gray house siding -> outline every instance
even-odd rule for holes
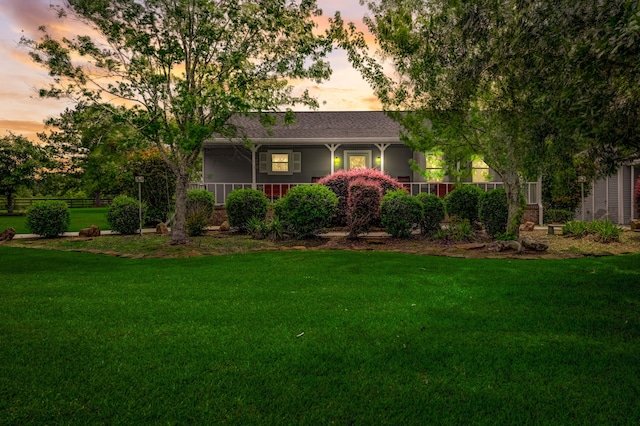
[[[584,201],[578,208],[575,216],[576,220],[603,220],[607,219],[614,223],[624,225],[629,224],[632,219],[638,218],[639,214],[633,207],[633,194],[635,183],[640,176],[640,166],[636,165],[625,165],[620,167],[617,173],[611,176],[599,179],[592,184],[592,188],[588,196],[585,196]]]

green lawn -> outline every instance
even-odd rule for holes
[[[93,254],[4,247],[0,246],[0,424],[309,424],[407,425],[417,424],[640,424],[640,255],[549,261],[525,261],[441,258],[378,252],[308,251],[271,252],[182,259],[125,259]]]
[[[111,229],[106,219],[107,207],[101,207],[99,208],[78,208],[70,209],[71,224],[68,231],[72,231],[76,232],[92,225],[96,225],[102,230]],[[26,226],[26,216],[0,216],[0,232],[9,227],[13,227],[18,234],[29,233],[31,232]]]

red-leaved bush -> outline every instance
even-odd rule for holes
[[[379,182],[374,180],[368,180],[361,177],[350,182],[348,189],[349,194],[347,202],[347,225],[349,229],[349,233],[348,238],[355,239],[359,234],[368,232],[375,221],[379,219],[380,206],[382,197],[382,188]]]
[[[343,226],[347,224],[347,204],[349,196],[349,190],[350,182],[358,179],[362,179],[369,182],[373,182],[380,186],[382,192],[380,199],[389,191],[403,188],[401,183],[376,169],[356,169],[348,171],[341,170],[332,175],[328,175],[318,181],[318,183],[326,186],[334,192],[338,198],[338,209],[333,223],[338,226]],[[376,215],[379,210],[380,203],[375,207]]]
[[[636,210],[636,215],[640,213],[640,177],[636,182],[634,194],[634,203]]]

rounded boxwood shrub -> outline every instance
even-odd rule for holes
[[[430,234],[438,231],[441,229],[440,224],[445,218],[444,204],[441,198],[433,194],[425,193],[420,193],[414,197],[422,204],[424,213],[422,221],[420,223],[421,232],[424,234]]]
[[[35,203],[28,209],[26,219],[26,226],[32,233],[46,237],[55,237],[61,235],[68,230],[70,223],[70,215],[68,206],[66,202],[57,200],[50,200],[46,201],[40,201]]]
[[[502,235],[506,234],[508,219],[508,202],[506,193],[504,189],[500,188],[486,192],[481,197],[479,203],[479,218],[483,225],[488,235],[493,238]]]
[[[461,219],[467,219],[472,225],[478,221],[478,212],[479,200],[483,192],[480,188],[474,185],[463,185],[458,187],[448,194],[444,199],[445,209],[449,216],[456,216]]]
[[[307,238],[317,236],[323,229],[331,224],[335,215],[337,210],[338,200],[337,196],[327,187],[320,185],[302,185],[291,188],[287,193],[286,196],[277,201],[274,208],[275,215],[284,225],[286,230],[299,238]]]
[[[388,191],[381,201],[381,210],[380,214],[382,223],[388,233],[395,237],[408,237],[414,229],[418,227],[422,221],[424,216],[422,203],[415,198],[411,196],[404,190]]]
[[[269,200],[263,192],[253,189],[239,189],[231,192],[227,197],[225,204],[226,212],[231,226],[236,227],[243,232],[247,232],[248,223],[251,218],[255,218],[261,220],[265,220],[269,203]]]
[[[137,233],[140,227],[139,210],[140,208],[139,201],[131,197],[122,195],[113,199],[113,200],[107,211],[107,221],[109,224],[112,231],[129,235]],[[142,222],[145,223],[147,211],[147,207],[145,203],[142,203]]]
[[[186,205],[187,209],[186,216],[186,228],[189,236],[198,236],[203,235],[206,227],[210,225],[215,205],[215,200],[213,194],[206,190],[189,190],[187,193]]]

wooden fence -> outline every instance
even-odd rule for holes
[[[14,210],[18,211],[26,209],[38,201],[57,200],[66,202],[70,208],[78,208],[101,207],[110,205],[111,199],[100,199],[100,205],[95,205],[93,198],[80,199],[60,198],[15,198]],[[6,199],[0,199],[0,210],[6,210],[7,206]]]

